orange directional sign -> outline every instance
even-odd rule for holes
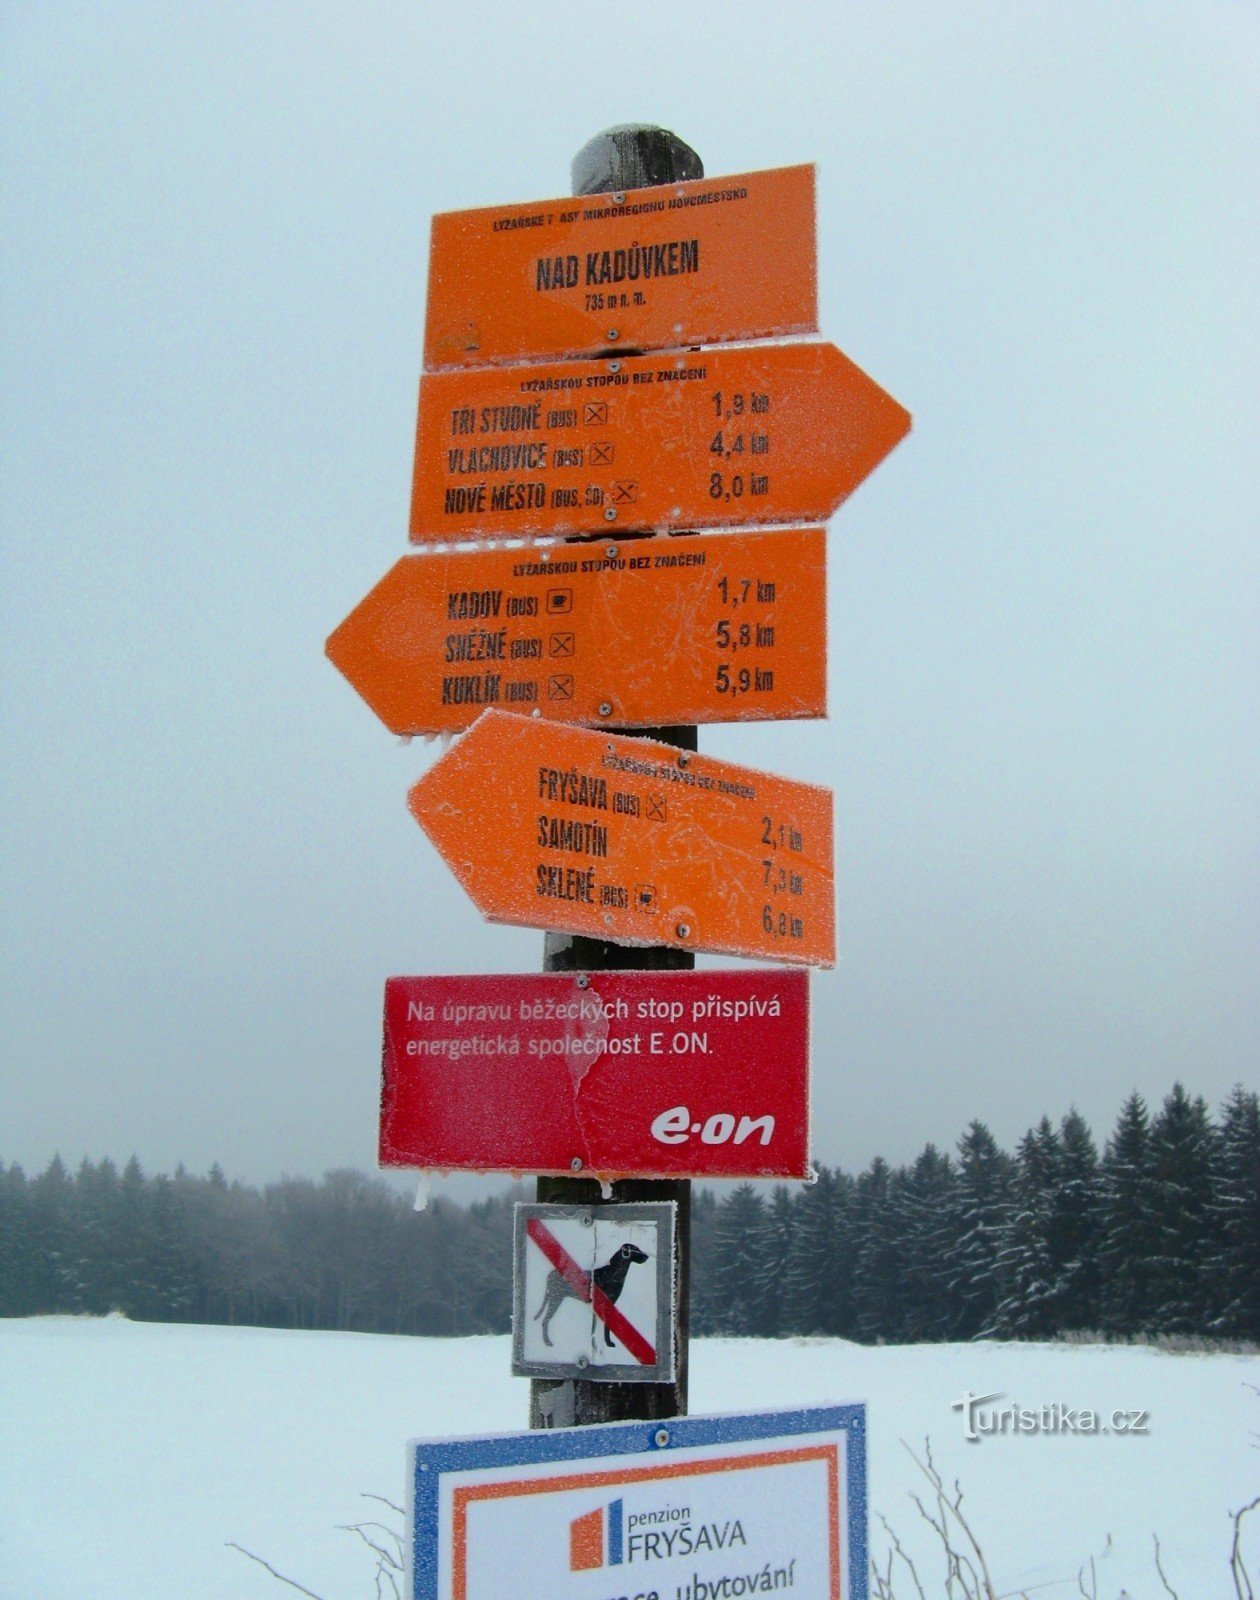
[[[400,735],[459,731],[489,706],[535,711],[559,721],[628,727],[770,718],[818,717],[826,714],[825,538],[821,527],[561,546],[419,554],[400,560],[329,638],[326,653],[386,725]]]
[[[817,329],[814,167],[799,166],[633,191],[439,214],[433,217],[424,358],[426,368],[477,366],[547,355],[588,355],[611,348],[653,349],[812,331]]]
[[[628,945],[660,945],[825,966],[835,964],[832,799],[827,789],[764,774],[649,741],[488,710],[409,792],[410,809],[476,905],[489,920],[602,937]]]
[[[754,345],[684,353],[426,375],[421,382],[410,533],[416,542],[494,535],[517,536],[822,520],[883,460],[910,428],[909,413],[830,343]]]

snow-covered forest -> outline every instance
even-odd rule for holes
[[[813,1185],[764,1192],[748,1184],[694,1194],[692,1328],[697,1334],[828,1334],[866,1342],[956,1341],[988,1336],[1040,1339],[1086,1329],[1119,1338],[1169,1333],[1260,1340],[1260,1099],[1237,1087],[1216,1115],[1177,1084],[1153,1113],[1136,1093],[1125,1103],[1101,1151],[1083,1118],[1071,1111],[1056,1126],[1046,1117],[1009,1152],[1001,1150],[983,1122],[972,1122],[951,1156],[931,1146],[901,1169],[877,1159],[858,1177],[823,1167]],[[122,1310],[130,1319],[449,1335],[506,1331],[510,1324],[512,1203],[525,1189],[463,1208],[440,1198],[422,1212],[379,1179],[341,1170],[317,1182],[288,1178],[258,1189],[211,1174],[146,1177],[138,1163],[85,1162],[72,1175],[58,1158],[34,1178],[15,1165],[0,1166],[0,1316]]]

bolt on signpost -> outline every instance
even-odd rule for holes
[[[547,931],[542,975],[393,978],[386,981],[379,1155],[382,1165],[537,1175],[537,1203],[516,1208],[513,1372],[531,1378],[531,1429],[646,1420],[663,1424],[608,1449],[672,1449],[708,1425],[664,1424],[687,1413],[691,1178],[806,1178],[808,1166],[808,967],[835,964],[831,792],[697,754],[697,723],[826,716],[825,529],[818,527],[909,431],[906,411],[817,332],[813,167],[803,166],[706,181],[697,154],[666,130],[634,125],[592,139],[572,164],[575,197],[435,216],[409,532],[422,552],[400,560],[330,636],[326,653],[384,724],[396,732],[462,735],[409,793],[411,812],[485,918]],[[847,1429],[844,1457],[836,1440],[757,1458],[766,1470],[817,1458],[826,1471],[828,1594],[864,1595],[864,1414],[765,1418],[782,1434]],[[466,1511],[481,1490],[457,1489],[450,1554],[422,1482],[464,1457],[441,1442],[417,1461],[413,1593],[436,1596],[444,1562],[470,1597]],[[567,1577],[601,1564],[603,1509],[573,1520]],[[778,965],[749,972],[695,972],[696,951],[764,958]],[[648,1462],[624,1468],[626,1484],[692,1469]],[[609,1561],[620,1525],[621,1500],[607,1507]],[[605,1448],[574,1442],[574,1460]],[[536,1456],[508,1440],[512,1460]]]

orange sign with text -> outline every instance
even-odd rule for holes
[[[746,769],[633,736],[622,737],[489,709],[410,791],[409,808],[480,911],[492,921],[601,937],[620,943],[755,956],[803,965],[832,966],[835,958],[832,796],[827,789]]]
[[[532,712],[560,721],[622,727],[826,716],[826,585],[824,532],[820,527],[563,546],[426,553],[402,558],[329,637],[327,655],[393,733],[427,734],[462,730],[489,706]]]
[[[814,167],[804,165],[639,190],[437,214],[432,221],[424,359],[426,369],[477,366],[551,355],[588,355],[612,349],[652,349],[817,331]]]
[[[825,520],[909,431],[911,417],[896,401],[830,343],[797,343],[426,375],[421,381],[410,532],[415,543],[499,535],[523,537],[616,531]]]

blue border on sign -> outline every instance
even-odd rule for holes
[[[439,1492],[442,1473],[567,1462],[649,1453],[666,1454],[672,1449],[776,1439],[825,1432],[844,1432],[848,1510],[849,1600],[868,1600],[866,1441],[866,1409],[864,1404],[844,1404],[770,1413],[744,1413],[543,1430],[442,1441],[412,1441],[409,1446],[412,1600],[438,1600]],[[656,1434],[666,1429],[669,1442],[658,1445]]]

